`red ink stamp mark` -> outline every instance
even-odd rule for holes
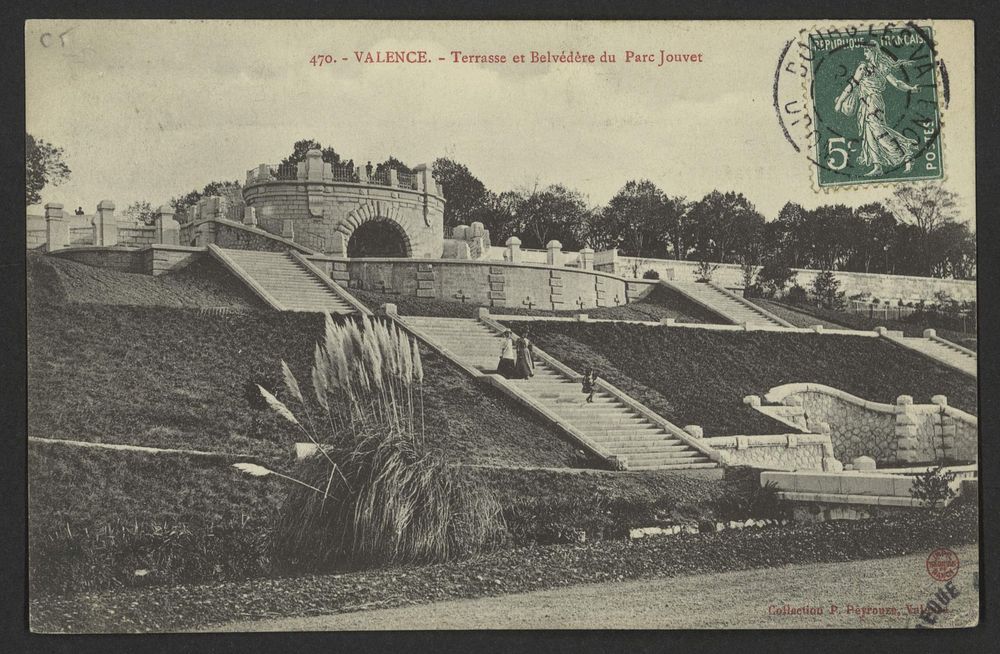
[[[958,571],[960,564],[958,556],[951,550],[947,548],[938,548],[931,552],[926,561],[926,567],[930,576],[937,581],[941,582],[945,582],[954,578]]]

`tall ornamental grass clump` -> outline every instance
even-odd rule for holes
[[[500,506],[494,495],[460,468],[449,464],[441,451],[428,448],[424,434],[423,373],[418,344],[395,325],[367,317],[337,325],[327,313],[323,341],[315,346],[311,376],[312,396],[308,399],[288,365],[282,362],[285,390],[297,406],[295,411],[264,388],[258,387],[269,407],[298,428],[318,449],[296,478],[285,476],[296,485],[288,497],[276,530],[275,555],[285,569],[354,568],[397,563],[442,561],[467,556],[500,544],[506,531]],[[267,474],[271,472],[249,464],[236,464],[250,474]]]

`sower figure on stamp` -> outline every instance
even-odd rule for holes
[[[849,116],[856,115],[860,139],[859,165],[873,166],[866,176],[875,176],[883,174],[883,167],[895,168],[905,163],[907,171],[911,167],[918,145],[916,141],[887,126],[885,101],[882,95],[887,83],[902,91],[917,92],[919,87],[905,83],[893,75],[894,71],[914,64],[908,59],[893,60],[881,51],[877,44],[869,43],[864,46],[864,60],[858,66],[853,76],[833,105],[835,110]]]
[[[497,372],[504,377],[509,379],[514,377],[515,371],[515,348],[512,337],[512,332],[508,329],[504,334],[499,362]]]
[[[534,375],[533,351],[533,346],[530,340],[530,329],[517,341],[517,354],[515,368],[515,378],[522,379],[528,379]]]

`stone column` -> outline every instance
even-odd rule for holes
[[[897,449],[897,459],[906,462],[913,462],[917,460],[919,455],[917,438],[918,432],[916,421],[910,409],[913,403],[913,397],[906,395],[899,395],[896,400],[895,433]]]
[[[155,221],[156,231],[156,242],[160,244],[169,245],[179,245],[179,226],[175,219],[175,213],[173,208],[169,205],[163,205],[158,208]]]
[[[47,250],[51,252],[67,247],[69,242],[69,235],[68,222],[63,212],[63,205],[59,203],[47,203],[45,206],[46,234]]]
[[[118,230],[116,221],[114,215],[115,206],[113,202],[109,200],[103,200],[98,203],[96,212],[93,220],[95,236],[94,240],[94,244],[98,246],[112,246],[118,244]]]
[[[521,263],[521,241],[517,236],[512,236],[505,242],[508,250],[508,260],[512,263]]]
[[[594,258],[594,250],[588,247],[579,250],[579,260],[580,268],[586,270],[593,270]]]
[[[562,265],[562,251],[561,253],[562,244],[557,240],[551,240],[546,245],[547,254],[546,259],[548,265],[555,266]]]
[[[393,168],[389,168],[389,183],[390,187],[399,187],[399,178],[398,171]]]

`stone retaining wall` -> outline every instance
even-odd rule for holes
[[[947,405],[947,398],[939,395],[932,398],[932,404],[914,405],[911,396],[900,395],[894,405],[867,401],[840,390],[820,384],[788,384],[773,388],[764,396],[767,401],[781,404],[777,406],[761,405],[754,395],[744,400],[758,411],[806,431],[829,434],[835,457],[843,462],[862,456],[868,456],[881,463],[978,459],[978,422],[976,417]]]
[[[825,434],[785,434],[781,435],[749,436],[725,436],[705,438],[704,442],[723,453],[722,462],[726,465],[743,465],[776,470],[804,470],[833,471],[841,469],[841,463],[835,459],[830,436]]]

